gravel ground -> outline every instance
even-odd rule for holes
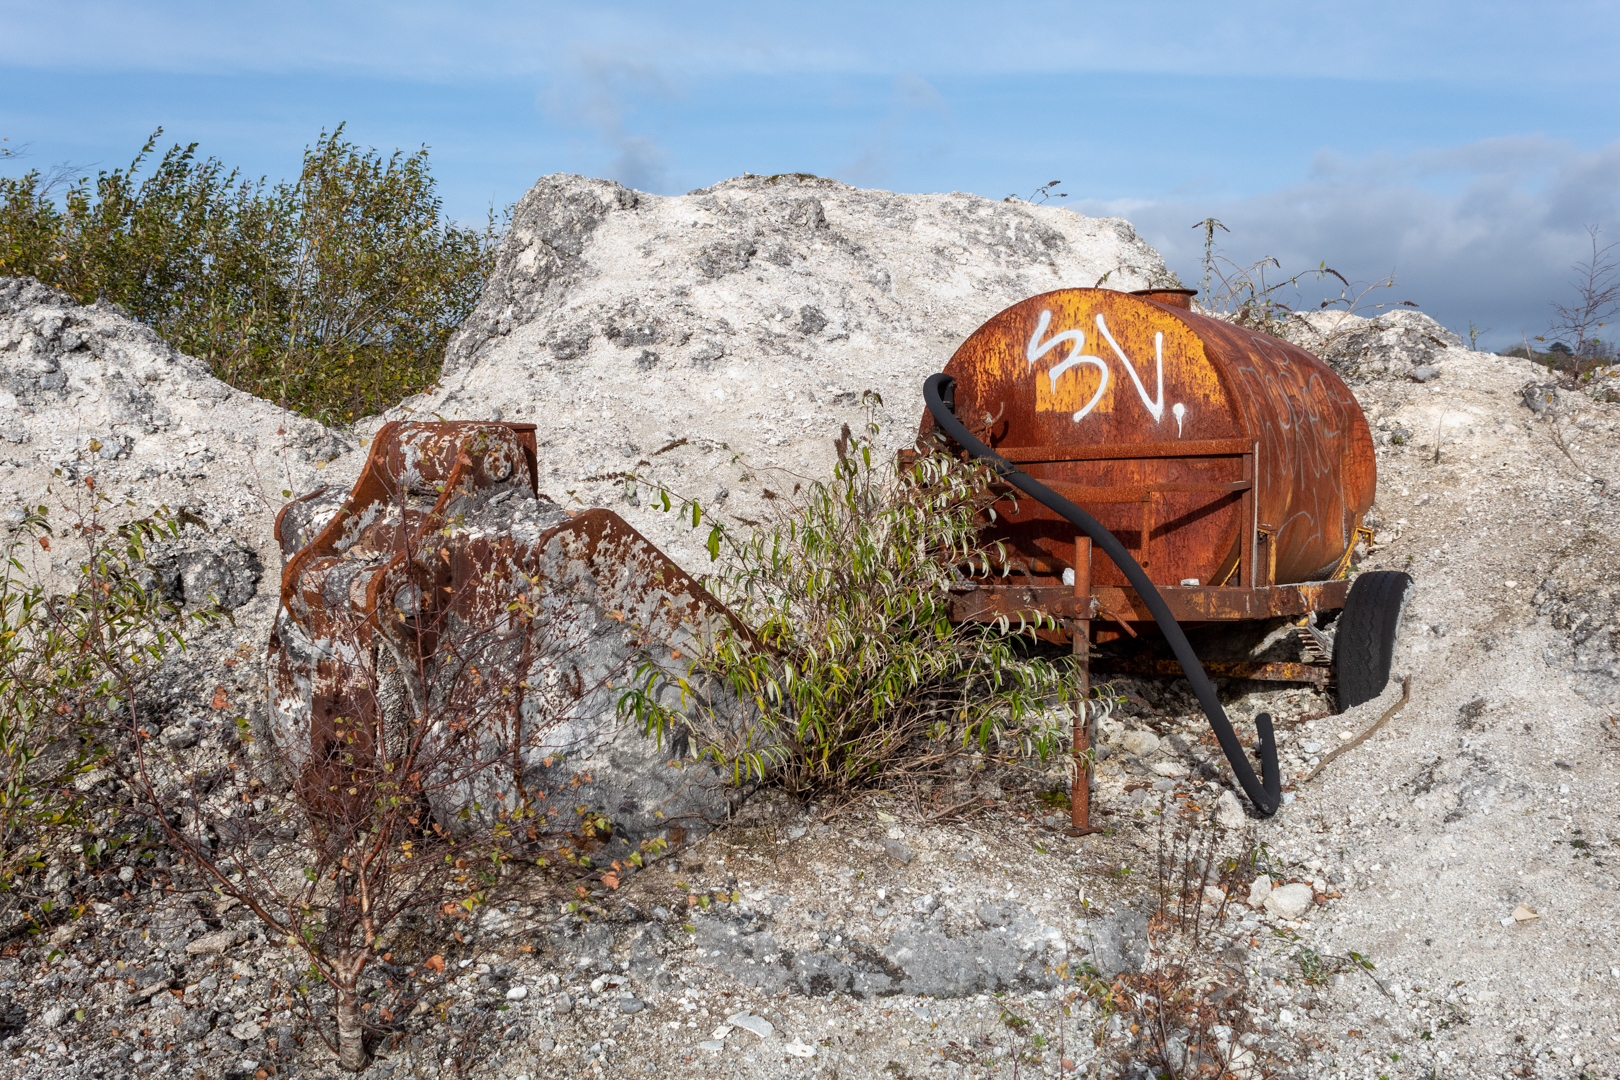
[[[1413,677],[1412,702],[1380,733],[1330,767],[1259,833],[1273,851],[1340,867],[1346,887],[1316,935],[1322,952],[1358,951],[1375,958],[1389,993],[1353,978],[1334,994],[1315,1036],[1332,1048],[1320,1057],[1319,1074],[1596,1077],[1620,1075],[1620,911],[1616,806],[1619,747],[1614,607],[1617,507],[1610,478],[1620,472],[1614,428],[1620,412],[1583,394],[1553,391],[1554,409],[1539,414],[1526,405],[1525,385],[1546,381],[1529,362],[1451,350],[1434,382],[1373,381],[1355,387],[1380,439],[1378,548],[1364,566],[1406,569],[1417,578],[1394,668]],[[1393,687],[1383,699],[1315,724],[1317,744],[1365,727],[1393,702]]]

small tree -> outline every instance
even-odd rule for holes
[[[1573,374],[1578,377],[1607,351],[1598,334],[1620,307],[1620,268],[1613,254],[1617,244],[1599,246],[1600,226],[1591,225],[1587,227],[1591,252],[1588,260],[1571,266],[1575,276],[1568,283],[1575,297],[1569,304],[1551,303],[1554,313],[1547,337],[1567,338],[1575,342],[1572,352]]]
[[[66,591],[52,591],[47,584],[51,566],[35,566],[29,554],[51,553],[53,532],[45,505],[28,510],[5,545],[5,567],[0,579],[0,845],[0,890],[28,889],[29,874],[76,846],[92,863],[128,840],[117,804],[99,805],[85,794],[83,781],[108,754],[107,737],[139,703],[162,662],[185,648],[185,634],[218,620],[213,612],[184,613],[163,598],[161,582],[145,569],[151,545],[178,537],[179,523],[165,512],[114,529],[105,522],[110,501],[94,493],[87,480],[86,497],[65,508],[75,524],[57,542],[57,553],[70,557],[75,545],[83,545]],[[41,915],[51,912],[52,899],[40,895]]]
[[[577,863],[575,832],[594,832],[605,823],[551,810],[534,777],[567,747],[553,745],[559,727],[576,718],[616,669],[581,678],[592,614],[565,600],[518,555],[496,558],[455,593],[423,612],[429,579],[387,589],[397,604],[366,617],[344,608],[320,608],[318,635],[298,641],[296,653],[310,658],[311,703],[298,729],[284,727],[273,746],[240,721],[239,749],[226,776],[197,774],[183,757],[152,738],[153,726],[137,701],[110,718],[99,766],[118,781],[132,817],[193,872],[193,887],[238,901],[257,917],[270,939],[303,957],[306,1005],[323,986],[332,998],[330,1022],[315,1024],[346,1070],[364,1069],[370,1057],[366,1032],[394,1023],[415,999],[445,976],[442,957],[419,957],[410,969],[393,958],[400,930],[423,921],[449,932],[513,883],[517,863],[541,861],[556,848]],[[434,569],[440,538],[430,533],[421,550],[410,544],[404,565]],[[284,613],[271,649],[290,649],[300,628]],[[125,663],[120,655],[103,649],[97,659],[114,673]]]

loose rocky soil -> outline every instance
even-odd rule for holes
[[[616,889],[586,892],[534,872],[519,883],[525,891],[450,936],[400,935],[393,978],[440,956],[450,980],[380,1024],[387,1029],[369,1076],[980,1077],[1146,1074],[1226,1060],[1236,1076],[1379,1077],[1620,1077],[1620,657],[1616,653],[1617,406],[1546,384],[1529,362],[1465,351],[1429,323],[1410,356],[1410,327],[1365,333],[1361,351],[1339,355],[1380,443],[1376,538],[1362,568],[1404,569],[1418,584],[1407,611],[1394,670],[1411,677],[1411,700],[1365,743],[1301,779],[1341,742],[1370,726],[1399,699],[1393,685],[1381,699],[1333,716],[1316,692],[1246,683],[1223,689],[1240,730],[1262,708],[1278,718],[1289,802],[1274,819],[1248,819],[1186,690],[1172,680],[1119,682],[1128,703],[1105,725],[1109,752],[1097,769],[1099,836],[1067,838],[1062,825],[1063,777],[965,759],[954,778],[828,810],[758,794],[727,830],[678,848]],[[0,949],[0,1059],[8,1076],[336,1076],[327,1052],[287,990],[298,979],[292,958],[241,912],[163,890],[174,869],[150,862],[92,872],[54,867],[48,892],[89,907]],[[268,539],[273,487],[354,474],[346,443],[264,404],[225,392],[115,314],[7,284],[0,358],[16,401],[5,495],[29,502],[61,468],[69,479],[96,474],[123,495],[198,507],[192,541],[252,551],[273,581],[276,550]],[[272,590],[261,584],[238,608],[238,630],[201,641],[170,689],[173,739],[211,768],[240,753],[214,691],[224,689],[233,714],[253,711]],[[585,334],[590,363],[605,367],[581,383],[620,415],[629,465],[661,436],[712,437],[747,449],[774,423],[766,416],[705,412],[676,431],[648,414],[627,382],[635,360],[618,336]],[[538,408],[570,380],[545,336],[571,341],[559,319],[509,319],[506,336],[533,355],[545,394],[472,378],[512,303],[498,287],[487,300],[445,382],[471,411],[481,386]],[[116,398],[122,364],[181,380],[169,421],[139,433],[142,423],[90,411]],[[680,217],[754,199],[761,220],[788,213],[802,190],[774,200],[761,180],[660,208],[674,231]],[[944,332],[883,389],[893,430],[920,412],[915,384],[955,346]],[[780,464],[826,454],[848,402],[807,405]],[[598,427],[563,411],[551,421],[561,470],[584,473]],[[845,189],[815,195],[853,264],[876,245],[854,225],[840,226],[839,201],[911,199]],[[949,330],[958,339],[1005,302],[964,281]],[[810,372],[840,344],[803,332],[792,361]],[[799,265],[755,258],[703,281],[748,280]],[[227,553],[209,547],[210,590],[241,579]],[[699,346],[670,338],[635,347],[661,353],[649,372]],[[77,399],[45,384],[50,369],[86,371]],[[971,229],[957,234],[969,264],[992,265]],[[805,290],[883,290],[805,274]],[[1046,287],[1009,271],[1006,302]],[[839,369],[839,394],[865,388],[864,368]],[[277,795],[223,785],[219,804]],[[128,432],[128,457],[88,449]],[[567,283],[549,279],[535,288],[565,307]],[[46,376],[24,385],[14,373],[39,367]],[[690,387],[659,384],[651,401]]]

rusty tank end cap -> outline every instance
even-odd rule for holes
[[[1192,298],[1197,295],[1198,290],[1185,288],[1151,288],[1131,291],[1128,295],[1139,296],[1161,304],[1190,311]]]

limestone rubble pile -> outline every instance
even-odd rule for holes
[[[1463,345],[1462,338],[1419,310],[1401,307],[1368,316],[1337,310],[1300,313],[1286,320],[1283,332],[1291,340],[1316,353],[1348,378],[1409,377],[1423,383],[1438,376],[1440,365],[1448,358],[1466,357],[1470,350]]]
[[[215,379],[205,363],[180,352],[112,305],[80,306],[66,294],[28,279],[0,279],[0,520],[15,526],[26,507],[48,505],[57,520],[86,506],[84,480],[116,501],[131,500],[145,512],[164,504],[184,516],[186,539],[159,561],[169,595],[194,607],[213,601],[238,609],[254,597],[261,567],[280,565],[269,529],[287,491],[303,491],[315,486],[328,462],[355,449],[354,440]],[[270,610],[262,604],[246,614],[264,627]]]

